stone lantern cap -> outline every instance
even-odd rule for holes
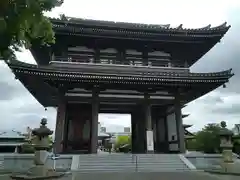
[[[53,134],[53,130],[52,132],[46,125],[47,123],[47,119],[45,118],[44,117],[41,121],[41,125],[40,127],[33,130],[32,133],[34,135],[40,138],[45,137],[46,137]]]
[[[221,136],[225,136],[230,137],[228,136],[233,136],[233,132],[230,130],[226,128],[226,123],[227,122],[223,121],[221,123],[221,128],[219,134]]]

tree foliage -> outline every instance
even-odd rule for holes
[[[219,124],[208,124],[201,130],[203,131],[199,131],[196,136],[197,148],[197,149],[206,153],[215,153],[220,151],[220,142],[219,133],[221,128]]]
[[[34,136],[32,136],[32,137],[28,142],[23,144],[22,147],[22,153],[27,153],[25,154],[30,153],[34,153],[35,151],[33,144],[34,143],[34,139],[38,137]],[[49,145],[48,151],[51,151],[53,147],[53,140],[52,136],[50,136],[48,137]]]
[[[116,148],[114,149],[118,149],[122,146],[127,145],[131,145],[131,137],[129,136],[118,136],[114,147]]]
[[[54,43],[54,33],[52,30],[52,26],[49,20],[43,13],[47,11],[51,11],[55,7],[62,4],[64,0],[0,0],[0,56],[5,60],[11,60],[16,58],[14,52],[15,51],[20,51],[21,47],[29,48],[34,41],[41,43],[42,45],[46,45]]]
[[[220,141],[219,134],[221,128],[220,124],[207,124],[202,130],[196,133],[195,139],[191,139],[186,141],[186,146],[188,150],[192,150],[201,151],[205,153],[217,153],[221,151],[220,145]],[[238,154],[240,153],[240,137],[235,137],[233,141],[233,152],[234,152]]]

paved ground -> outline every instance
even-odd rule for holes
[[[103,173],[81,174],[81,178],[78,176],[73,179],[71,175],[69,175],[58,180],[94,180],[98,179],[99,180],[103,179],[105,180],[111,178],[111,179],[120,180],[124,179],[125,180],[240,180],[239,176],[219,175],[215,175],[202,172],[163,172],[159,173],[137,173],[133,175],[128,173]],[[0,180],[11,180],[11,178],[7,175],[0,175]]]
[[[98,173],[94,174],[96,173],[87,174],[89,173],[84,174],[72,175],[75,176],[74,180],[85,180],[83,179],[92,180],[97,180],[95,179],[102,180],[110,179],[119,180],[123,180],[121,179],[128,180],[240,180],[239,176],[227,176],[215,175],[202,172],[162,172],[158,173]]]

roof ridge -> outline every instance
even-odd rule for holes
[[[155,24],[149,23],[151,24],[145,23],[137,23],[116,21],[100,20],[92,19],[88,19],[72,17],[64,16],[63,15],[58,18],[50,18],[50,20],[61,21],[67,23],[74,23],[81,24],[86,23],[84,24],[92,25],[97,24],[95,25],[109,26],[110,28],[110,25],[117,25],[128,26],[125,28],[144,28],[153,29],[177,30],[190,30],[195,31],[193,30],[200,31],[213,30],[228,29],[232,26],[228,25],[227,27],[227,22],[225,22],[219,25],[212,27],[211,28],[211,24],[208,25],[203,27],[197,28],[184,28],[182,23],[176,27],[171,27],[171,25],[169,24]]]

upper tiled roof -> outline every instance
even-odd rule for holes
[[[112,21],[96,20],[77,18],[71,17],[64,17],[60,19],[58,19],[52,18],[51,20],[54,24],[58,22],[64,22],[66,26],[72,24],[80,25],[97,26],[102,27],[123,29],[142,30],[150,30],[164,32],[162,31],[175,32],[187,32],[192,33],[190,32],[197,33],[208,33],[218,31],[226,31],[230,28],[230,24],[228,27],[226,22],[218,26],[212,27],[209,25],[199,28],[184,28],[182,23],[177,27],[171,27],[170,24],[164,24],[160,25],[154,24],[131,23],[125,22],[116,22]]]
[[[50,19],[55,33],[56,43],[46,47],[41,46],[37,41],[31,45],[31,51],[35,59],[38,64],[47,64],[51,61],[52,57],[51,53],[57,54],[61,54],[67,46],[71,47],[82,46],[89,46],[89,48],[96,48],[103,49],[107,48],[124,49],[131,49],[141,51],[146,48],[150,51],[162,51],[170,54],[172,60],[176,60],[182,63],[182,64],[186,62],[190,66],[194,64],[197,61],[217,43],[218,43],[230,27],[226,22],[218,26],[214,27],[208,25],[204,27],[194,29],[190,28],[186,28],[181,24],[177,27],[172,27],[168,24],[162,25],[149,24],[131,23],[107,21],[83,19],[62,16],[61,18],[55,19],[54,18]]]

